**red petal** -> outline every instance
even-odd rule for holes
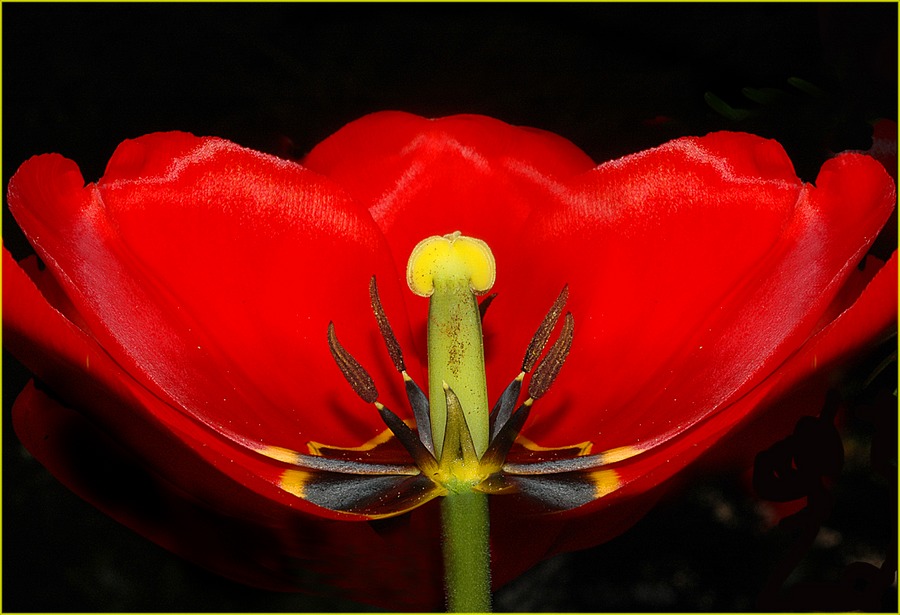
[[[513,259],[523,223],[533,210],[556,198],[562,182],[595,166],[581,150],[557,135],[538,130],[518,128],[488,117],[467,115],[431,120],[404,113],[376,113],[351,123],[317,146],[304,161],[305,165],[330,177],[351,193],[356,200],[366,206],[386,236],[398,267],[404,268],[414,246],[425,237],[458,232],[487,241],[497,258],[498,288],[503,289],[507,272],[518,265]],[[423,334],[427,302],[407,293],[408,309],[413,316],[414,330]]]
[[[352,599],[389,608],[434,609],[441,601],[437,520],[431,507],[424,507],[404,522],[404,531],[378,531],[368,523],[328,520],[333,515],[277,488],[280,469],[228,441],[213,437],[202,424],[169,409],[126,375],[94,342],[50,307],[4,249],[4,344],[59,395],[82,412],[62,407],[29,385],[16,401],[13,418],[17,434],[28,450],[71,490],[132,529],[188,559],[238,581],[262,587],[323,592],[327,586],[343,588]],[[410,582],[417,583],[417,591],[409,592]]]
[[[854,304],[811,340],[776,372],[748,394],[683,435],[636,458],[634,462],[619,468],[624,485],[614,498],[587,506],[581,513],[604,510],[618,498],[651,490],[679,472],[706,451],[713,449],[704,464],[721,470],[724,464],[749,464],[756,452],[791,433],[799,416],[820,413],[835,365],[846,362],[886,336],[885,324],[896,319],[897,273],[897,257],[896,252]],[[560,551],[582,548],[610,538],[608,534],[588,522],[592,517],[574,516],[560,545]]]
[[[124,142],[110,161],[103,181],[85,188],[75,164],[56,155],[37,157],[25,163],[10,183],[9,198],[11,210],[99,342],[132,376],[180,410],[219,430],[264,443],[302,450],[307,440],[328,434],[335,444],[358,444],[380,430],[380,419],[353,395],[330,358],[325,335],[329,320],[335,321],[347,345],[386,387],[403,399],[399,383],[380,352],[374,326],[363,330],[348,325],[371,318],[366,292],[369,276],[377,273],[387,310],[402,315],[397,276],[378,230],[369,217],[326,180],[294,164],[246,150],[225,141],[169,132]],[[408,331],[398,326],[401,342],[408,338]]]
[[[756,409],[732,436],[717,445],[718,455],[713,456],[714,460],[723,459],[726,448],[732,460],[742,451],[746,456],[741,461],[751,461],[750,456],[792,431],[799,415],[818,415],[822,409],[826,392],[833,384],[833,376],[836,369],[858,357],[871,347],[885,341],[896,333],[898,280],[897,252],[890,259],[877,272],[861,294],[827,326],[817,333],[764,384],[765,396]],[[870,262],[867,268],[876,268],[876,263]]]
[[[894,192],[883,171],[865,157],[844,155],[825,165],[816,188],[801,185],[777,144],[746,135],[720,134],[677,142],[598,167],[564,139],[472,116],[431,121],[404,114],[377,114],[350,125],[317,148],[305,162],[342,187],[306,169],[219,141],[180,134],[153,135],[121,145],[99,185],[86,188],[75,166],[56,155],[27,162],[10,185],[10,205],[68,299],[39,284],[69,321],[49,307],[17,269],[4,323],[11,345],[38,374],[169,480],[172,487],[214,504],[210,509],[237,514],[248,535],[272,536],[293,556],[313,547],[278,530],[288,523],[322,535],[325,582],[351,586],[371,600],[421,581],[427,601],[437,596],[433,505],[381,527],[384,542],[351,530],[369,525],[312,521],[298,510],[313,509],[273,487],[270,467],[219,434],[301,450],[309,437],[344,446],[359,444],[381,430],[378,418],[355,399],[333,365],[323,342],[327,321],[334,319],[349,349],[371,369],[379,385],[394,380],[374,327],[360,326],[370,316],[364,288],[374,272],[401,343],[410,348],[395,263],[402,268],[412,246],[426,235],[458,231],[488,240],[498,260],[500,296],[488,314],[486,329],[493,393],[515,374],[528,339],[564,282],[569,282],[577,332],[573,352],[554,389],[539,404],[526,431],[543,445],[563,445],[594,438],[597,450],[669,438],[620,466],[621,489],[569,515],[534,521],[542,530],[522,541],[523,526],[505,523],[516,501],[501,498],[493,511],[496,578],[502,581],[547,553],[601,542],[622,530],[649,506],[659,485],[746,421],[783,404],[788,391],[801,381],[818,391],[829,360],[861,349],[896,318],[896,256],[848,311],[840,311],[856,297],[854,268],[891,209]],[[19,428],[60,476],[72,475],[60,450],[37,441],[72,418],[31,392],[20,403]],[[426,302],[412,298],[412,323],[418,332]],[[408,594],[382,603],[427,606]],[[365,576],[340,572],[354,561]],[[366,207],[390,239],[390,252]],[[142,522],[134,527],[162,542]],[[386,394],[402,400],[396,384]]]
[[[537,322],[564,281],[570,284],[570,304],[576,323],[575,344],[557,383],[526,427],[528,437],[548,446],[593,439],[600,450],[639,443],[682,429],[728,405],[769,375],[814,332],[816,325],[891,211],[894,195],[892,183],[879,164],[866,157],[846,154],[825,164],[816,188],[800,185],[783,150],[774,142],[739,134],[719,134],[699,139],[685,139],[599,167],[571,190],[569,197],[532,218],[523,243],[528,248],[521,267],[512,273],[517,286],[546,299],[538,308],[525,301],[492,304],[493,316],[508,330],[527,329],[526,321]],[[499,356],[515,354],[505,339],[497,339]]]
[[[174,410],[151,394],[120,368],[93,340],[51,308],[4,249],[3,296],[15,298],[4,305],[4,343],[36,376],[56,393],[136,454],[143,457],[144,463],[174,483],[208,501],[216,501],[239,512],[249,490],[280,503],[324,516],[335,515],[285,493],[279,486],[281,469],[239,443],[218,437],[205,426]],[[233,497],[236,492],[244,497]]]
[[[196,488],[186,492],[159,475],[145,472],[144,463],[118,441],[99,432],[81,415],[65,408],[29,385],[16,402],[13,414],[18,435],[33,455],[70,489],[125,525],[184,558],[239,582],[274,590],[301,590],[318,594],[327,593],[329,587],[341,589],[344,597],[386,608],[424,611],[437,608],[441,603],[440,566],[435,509],[423,509],[415,517],[407,518],[400,531],[378,530],[370,524],[331,521],[297,513],[248,494],[236,494],[225,506],[202,499]],[[252,517],[237,514],[237,503],[252,511]]]

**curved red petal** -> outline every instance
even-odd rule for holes
[[[493,302],[491,309],[507,330],[529,329],[525,321],[536,322],[561,285],[568,281],[576,327],[575,344],[556,385],[533,415],[525,435],[550,447],[592,438],[600,450],[642,442],[683,429],[732,402],[770,374],[814,332],[816,325],[891,211],[894,198],[893,184],[878,163],[864,156],[844,155],[826,163],[815,188],[796,181],[789,161],[777,143],[741,134],[719,134],[697,139],[681,139],[654,150],[602,165],[573,187],[569,195],[530,220],[523,243],[528,248],[521,267],[513,272],[515,285],[546,301]],[[497,339],[499,355],[516,354],[506,339]]]
[[[595,166],[583,152],[562,137],[544,131],[514,127],[495,119],[470,114],[431,120],[398,111],[370,115],[349,124],[317,146],[302,163],[334,180],[351,193],[355,200],[367,207],[389,242],[396,264],[404,268],[414,246],[426,237],[457,232],[487,241],[495,255],[499,274],[497,288],[504,288],[506,273],[518,265],[515,259],[520,229],[532,211],[553,199],[564,181]],[[407,294],[408,309],[414,326],[424,340],[424,321],[428,302]]]
[[[60,405],[30,385],[20,395],[14,407],[14,428],[27,449],[70,489],[122,523],[172,551],[235,580],[265,588],[322,592],[329,586],[342,588],[356,600],[389,608],[432,609],[440,603],[438,527],[434,511],[426,506],[404,522],[405,531],[390,532],[364,522],[354,522],[286,493],[278,485],[281,469],[246,449],[222,439],[191,418],[165,408],[164,404],[132,380],[88,337],[49,305],[4,249],[4,344],[63,399],[68,400],[78,412]],[[421,574],[419,591],[409,593],[407,567]]]
[[[896,250],[887,262],[877,271],[863,291],[831,322],[819,331],[766,382],[767,394],[754,412],[750,413],[737,432],[716,445],[717,454],[712,457],[714,463],[723,463],[727,449],[729,458],[744,462],[746,468],[752,456],[773,442],[791,433],[798,418],[804,415],[818,415],[823,407],[827,391],[833,384],[835,370],[861,356],[870,348],[886,341],[896,334],[898,282],[897,255]],[[875,263],[871,262],[867,267],[875,268]]]
[[[878,272],[856,301],[791,357],[772,375],[740,399],[681,434],[615,467],[621,484],[617,491],[564,517],[569,521],[557,544],[557,552],[588,547],[611,538],[613,534],[593,523],[593,513],[631,506],[631,498],[658,493],[661,485],[702,456],[704,466],[719,469],[731,466],[749,467],[754,455],[773,443],[791,433],[799,417],[818,414],[822,408],[835,366],[853,359],[891,333],[891,323],[897,321],[897,252]]]
[[[249,513],[242,505],[249,491],[284,505],[322,516],[341,516],[292,496],[280,487],[282,467],[255,453],[252,444],[225,438],[189,416],[175,410],[148,391],[122,370],[96,342],[48,305],[35,287],[4,249],[3,288],[5,298],[3,330],[5,346],[33,373],[59,396],[141,458],[148,467],[205,501],[218,502],[222,507]]]
[[[520,227],[523,220],[542,201],[542,194],[553,188],[555,183],[591,168],[594,164],[583,152],[559,136],[538,130],[518,128],[485,116],[463,115],[430,120],[404,112],[375,113],[349,124],[317,146],[303,161],[306,166],[333,179],[369,208],[378,225],[389,239],[397,261],[404,264],[413,247],[423,238],[455,231],[481,238],[493,246],[495,241],[503,242]]]
[[[101,183],[85,187],[75,164],[58,156],[41,156],[26,162],[10,182],[9,201],[14,215],[99,342],[129,373],[174,406],[210,426],[261,443],[302,450],[307,440],[327,433],[336,444],[354,445],[371,437],[381,427],[378,415],[356,399],[330,359],[325,333],[330,320],[347,327],[346,344],[400,400],[402,388],[384,360],[373,326],[366,331],[346,325],[371,317],[366,292],[369,276],[378,275],[386,308],[402,315],[397,274],[380,233],[368,215],[325,179],[297,165],[246,150],[220,139],[202,139],[180,133],[165,133],[124,142],[112,158]],[[409,332],[398,326],[401,341]]]
[[[236,581],[267,589],[325,594],[337,587],[345,597],[386,608],[426,611],[438,607],[441,600],[439,551],[437,547],[437,523],[432,510],[424,510],[417,518],[407,518],[402,531],[380,531],[368,523],[351,523],[311,517],[245,493],[240,500],[254,517],[237,515],[233,501],[226,507],[201,499],[196,490],[184,491],[162,476],[145,471],[145,463],[119,441],[109,438],[78,413],[64,408],[29,385],[15,402],[14,417],[16,430],[28,450],[71,490],[128,527],[178,555]]]

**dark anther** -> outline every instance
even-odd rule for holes
[[[522,377],[517,377],[510,383],[501,395],[492,410],[490,416],[490,436],[493,439],[503,427],[511,415],[519,396],[521,389],[522,381]]]
[[[431,451],[427,449],[414,432],[394,413],[386,407],[378,403],[376,406],[384,422],[399,441],[410,454],[422,470],[426,472],[432,472],[437,471],[436,461]]]
[[[511,417],[503,423],[494,426],[497,430],[496,434],[492,433],[492,438],[488,448],[482,458],[482,463],[489,465],[502,465],[519,433],[524,425],[530,412],[531,406],[523,404]]]
[[[375,276],[372,276],[369,287],[370,298],[373,311],[381,333],[392,361],[397,371],[401,372],[405,371],[405,364],[400,346],[393,332],[382,305],[378,294]]]
[[[556,378],[570,351],[574,332],[574,318],[571,313],[566,313],[564,324],[559,337],[543,359],[538,365],[531,379],[528,390],[530,398],[538,399],[546,393]]]
[[[561,314],[568,297],[568,287],[566,284],[545,317],[531,341],[526,351],[522,366],[522,372],[529,373],[534,366],[547,343],[552,332]]]
[[[422,443],[433,455],[434,449],[430,417],[430,406],[428,398],[419,386],[410,378],[406,378],[405,383],[406,393],[416,421],[416,428]]]
[[[485,297],[479,304],[480,319],[483,321],[488,308],[489,308],[494,299],[497,297],[497,293],[492,293]]]
[[[422,443],[431,454],[435,451],[432,438],[429,408],[429,402],[423,391],[405,372],[405,364],[399,343],[391,327],[379,297],[375,276],[371,277],[369,291],[372,308],[382,336],[392,361],[397,371],[403,374],[405,382],[406,392],[416,420],[417,429]]]
[[[332,356],[346,379],[357,394],[368,403],[374,403],[378,397],[378,392],[371,377],[361,365],[339,343],[336,336],[333,323],[329,323],[328,330],[328,341]]]
[[[568,297],[568,286],[565,285],[543,320],[528,346],[523,360],[522,373],[509,384],[491,411],[490,420],[490,434],[492,439],[497,436],[512,414],[519,396],[524,374],[531,371],[541,354],[548,341],[550,336],[558,321]],[[543,388],[537,388],[534,383],[529,390],[538,390],[542,396],[555,378],[559,368],[551,375],[549,380]],[[560,360],[565,361],[565,356],[568,352],[568,347]],[[538,396],[531,395],[535,400]]]

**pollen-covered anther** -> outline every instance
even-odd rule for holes
[[[429,446],[392,411],[377,401],[378,393],[373,381],[369,374],[359,363],[338,341],[334,329],[333,323],[329,323],[328,334],[329,347],[338,366],[353,389],[363,400],[374,405],[386,425],[413,458],[420,469],[427,474],[435,472],[437,468],[436,461]]]
[[[514,392],[517,396],[524,372],[520,373],[507,389],[498,403],[492,426],[492,438],[491,443],[482,460],[486,467],[500,467],[527,419],[533,403],[547,392],[557,377],[570,351],[574,335],[574,318],[571,313],[567,313],[559,336],[537,367],[530,381],[528,390],[529,396],[514,413],[510,410],[515,402]],[[546,329],[549,333],[558,318],[558,313],[554,315],[554,311],[563,306],[567,292],[565,287],[534,338],[544,335],[542,331]],[[532,346],[543,345],[532,342]],[[532,352],[531,345],[528,352]]]
[[[541,323],[531,340],[527,348],[523,359],[522,370],[506,388],[492,410],[490,418],[491,426],[491,439],[495,438],[512,415],[521,390],[522,384],[527,373],[531,371],[544,349],[561,315],[568,298],[568,285],[565,285]],[[531,385],[529,391],[530,397],[524,402],[523,407],[530,407],[534,400],[543,395],[552,383],[562,365],[561,361],[556,367],[556,372],[551,375],[549,382],[541,384],[547,377],[546,372],[550,364],[537,376],[538,382]],[[568,345],[571,346],[572,326],[566,335],[565,326],[560,338],[564,340],[568,336]],[[563,362],[568,352],[568,346],[561,358]],[[531,395],[532,391],[539,393],[537,396]],[[551,358],[551,364],[558,360]],[[547,357],[551,357],[552,350]],[[556,344],[561,344],[559,339]]]
[[[434,454],[434,448],[430,418],[430,406],[426,395],[406,371],[405,363],[400,345],[395,336],[380,299],[375,276],[371,276],[369,288],[370,300],[374,315],[389,355],[396,370],[401,373],[409,402],[416,420],[416,427],[420,441],[430,453]]]
[[[384,310],[378,292],[375,275],[371,277],[369,286],[370,302],[380,331],[391,359],[397,371],[405,374],[405,364],[401,348],[391,327]]]
[[[574,318],[571,313],[566,313],[563,328],[558,338],[541,362],[537,366],[529,384],[528,392],[531,399],[536,400],[543,396],[549,389],[558,375],[570,351],[574,333]]]
[[[335,361],[345,378],[359,397],[368,403],[374,403],[379,396],[373,380],[368,373],[351,354],[344,349],[337,339],[333,322],[328,324],[328,342],[331,353]]]
[[[484,241],[462,235],[459,231],[443,236],[434,236],[424,239],[415,246],[408,261],[407,272],[407,282],[413,293],[426,297],[433,295],[435,283],[465,283],[476,295],[484,294],[493,286],[496,275],[496,264],[491,250]]]
[[[527,373],[531,371],[543,351],[568,299],[568,285],[565,285],[543,320],[528,346],[523,361],[522,368],[522,372]]]

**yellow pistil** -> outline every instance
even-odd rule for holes
[[[486,293],[494,283],[496,271],[493,255],[485,242],[456,233],[431,237],[420,242],[413,250],[407,268],[407,281],[413,293],[430,298],[427,336],[430,410],[435,456],[441,460],[447,423],[447,407],[444,383],[456,394],[465,418],[465,424],[460,426],[468,430],[477,456],[483,455],[489,444],[489,407],[485,374],[481,322],[476,295]]]

